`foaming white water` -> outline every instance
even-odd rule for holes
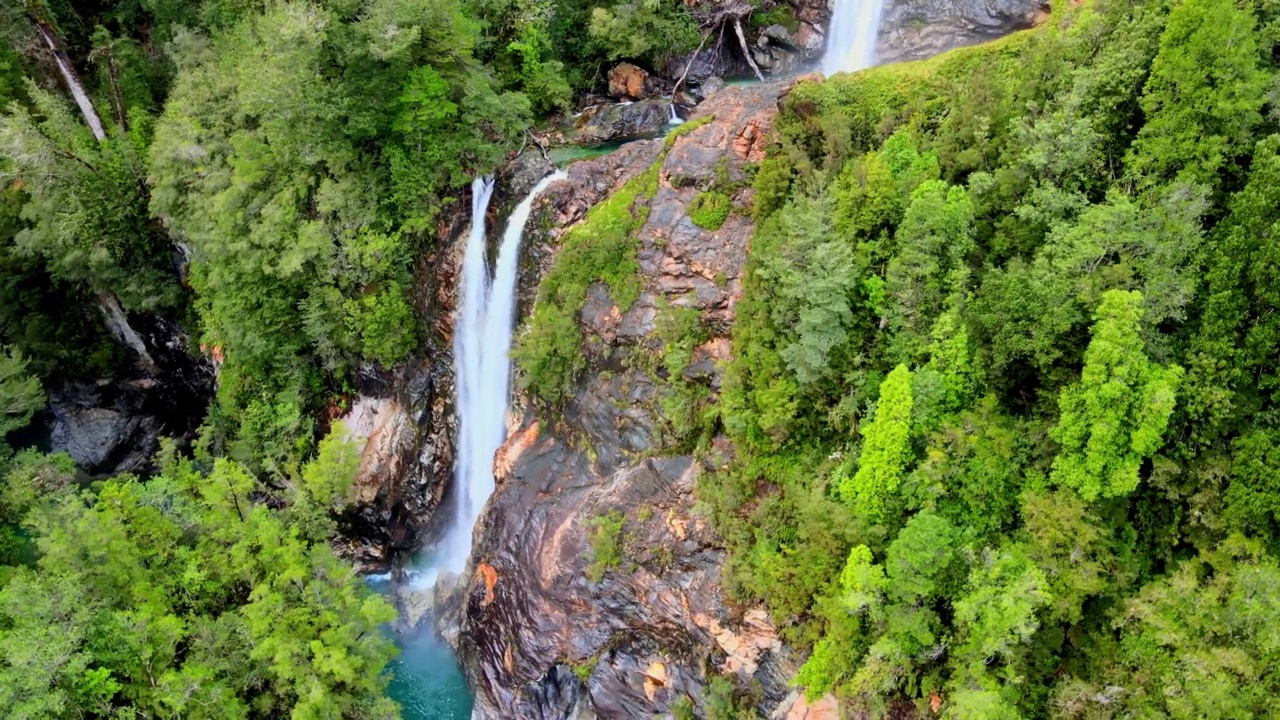
[[[827,38],[827,48],[822,61],[822,71],[825,77],[839,72],[852,72],[872,66],[875,61],[875,47],[884,0],[836,0]]]
[[[674,99],[673,98],[669,106],[669,115],[668,126],[675,126],[683,124],[684,120],[679,116]]]
[[[534,200],[551,183],[567,176],[560,171],[543,179],[513,211],[502,239],[491,282],[486,261],[485,216],[493,188],[493,178],[477,178],[472,185],[472,225],[463,260],[461,301],[454,331],[454,351],[458,436],[455,466],[455,515],[438,552],[434,566],[422,579],[431,584],[440,570],[462,572],[469,554],[474,524],[494,487],[493,458],[505,435],[505,416],[509,403],[510,365],[509,353],[513,331],[519,248]]]

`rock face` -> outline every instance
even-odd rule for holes
[[[619,358],[652,347],[656,317],[666,303],[694,308],[714,338],[698,350],[688,372],[716,388],[720,371],[713,358],[724,356],[752,230],[746,211],[752,203],[744,165],[762,158],[783,86],[777,83],[723,90],[701,106],[693,118],[714,114],[714,120],[677,139],[664,156],[657,190],[648,203],[648,218],[638,235],[645,290],[633,307],[621,313],[602,286],[593,289],[582,315],[588,368],[559,420],[527,409],[494,460],[498,487],[477,525],[471,567],[460,579],[455,597],[437,601],[438,618],[455,618],[460,627],[439,629],[458,643],[459,656],[477,694],[476,718],[632,718],[664,713],[686,695],[699,705],[710,676],[723,673],[744,686],[757,682],[766,711],[788,698],[794,665],[763,609],[733,606],[725,597],[721,573],[724,554],[707,521],[693,512],[694,484],[705,463],[721,464],[733,449],[719,438],[708,460],[696,461],[663,439],[666,422],[658,405],[665,381]],[[536,282],[554,257],[557,236],[609,192],[650,167],[663,152],[664,142],[636,142],[609,156],[571,165],[568,179],[550,187],[531,224],[553,230],[528,239],[522,279],[523,315]],[[729,183],[735,211],[715,233],[696,226],[687,215],[694,197],[719,183]],[[620,552],[614,567],[591,566],[592,548],[611,544]],[[601,519],[622,523],[613,534]]]
[[[980,43],[1034,25],[1048,8],[1048,3],[1043,0],[886,0],[877,41],[877,57],[880,64],[930,57],[952,48]]]
[[[52,452],[67,452],[86,475],[97,476],[150,471],[161,437],[189,438],[204,420],[205,410],[214,386],[214,369],[208,360],[189,355],[187,339],[175,324],[153,316],[134,315],[128,319],[137,342],[145,349],[145,361],[140,359],[124,377],[96,382],[66,382],[48,389],[50,422],[47,428],[49,446]]]
[[[405,557],[432,541],[430,533],[444,528],[438,511],[446,502],[453,471],[456,426],[452,353],[452,329],[459,284],[459,273],[469,219],[469,198],[444,214],[439,248],[417,260],[414,287],[426,289],[415,297],[417,315],[426,322],[423,345],[414,361],[388,374],[366,372],[360,379],[367,396],[357,401],[345,419],[349,430],[364,446],[356,484],[356,501],[341,519],[339,553],[354,560],[361,571],[384,571],[398,552]]]
[[[611,69],[608,75],[608,87],[610,96],[619,100],[640,100],[655,94],[656,84],[647,71],[633,64],[623,62]]]
[[[565,129],[565,135],[573,145],[591,146],[654,135],[666,125],[670,117],[670,102],[661,97],[632,103],[596,105],[585,110]]]

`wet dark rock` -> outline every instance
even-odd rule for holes
[[[99,394],[82,386],[70,392],[60,393],[51,409],[55,419],[51,435],[51,447],[56,452],[67,452],[75,461],[78,468],[91,475],[113,474],[138,471],[146,467],[159,447],[160,423],[156,417],[138,413],[126,405],[121,407],[97,407]]]
[[[686,215],[695,196],[719,182],[746,180],[745,165],[761,158],[784,85],[775,83],[721,91],[694,112],[716,118],[676,140],[665,156],[646,222],[637,235],[644,288],[639,301],[622,313],[602,285],[591,289],[581,316],[588,368],[561,414],[541,418],[520,398],[516,411],[523,416],[494,460],[498,487],[477,524],[471,564],[454,591],[435,599],[438,629],[457,643],[460,659],[477,693],[476,718],[648,717],[669,712],[673,702],[686,695],[699,704],[712,674],[726,674],[745,686],[757,683],[766,711],[788,699],[794,664],[763,609],[733,606],[725,597],[721,573],[725,552],[706,520],[693,512],[695,483],[703,465],[675,452],[664,437],[663,383],[632,361],[636,354],[650,351],[659,308],[664,302],[696,308],[717,337],[697,349],[689,373],[712,387],[718,383],[751,232],[749,188],[733,193],[735,212],[716,233],[695,226]],[[559,236],[594,204],[652,165],[665,145],[659,140],[631,144],[608,156],[571,165],[568,179],[552,185],[533,215],[537,232],[527,236],[522,291],[527,298],[554,257]],[[596,519],[617,512],[625,521],[617,539],[623,560],[594,583],[587,576]]]
[[[69,453],[81,471],[92,476],[151,472],[161,436],[184,440],[192,437],[204,418],[207,405],[213,391],[214,369],[209,360],[189,353],[190,342],[174,323],[156,316],[132,315],[127,319],[147,350],[146,360],[134,363],[121,377],[94,382],[68,381],[47,389],[50,420],[46,429],[50,451]]]
[[[570,143],[585,146],[598,145],[656,134],[667,124],[670,116],[670,103],[667,99],[655,98],[631,103],[597,105],[586,110],[567,127],[565,134]]]
[[[797,47],[796,43],[790,32],[784,26],[777,24],[768,26],[761,31],[760,45],[779,45],[794,49]]]
[[[739,56],[737,51],[730,49],[726,43],[717,43],[697,53],[687,53],[670,56],[660,69],[661,75],[673,81],[678,80],[688,69],[684,85],[700,85],[714,77],[737,77],[751,74],[750,66]]]
[[[878,62],[884,63],[926,58],[952,48],[980,43],[1034,25],[1048,9],[1048,3],[1041,0],[888,0],[883,11],[877,46]]]

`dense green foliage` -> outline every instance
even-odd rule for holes
[[[393,611],[370,594],[328,547],[348,503],[358,458],[341,441],[317,439],[351,391],[356,372],[402,365],[425,339],[442,348],[448,339],[424,335],[415,305],[416,278],[450,226],[472,177],[491,173],[517,151],[532,123],[570,108],[575,95],[604,89],[608,67],[624,58],[654,67],[700,41],[699,17],[684,3],[619,0],[217,0],[78,3],[0,0],[0,708],[12,718],[372,718],[398,715],[384,695],[390,647],[380,630]],[[217,371],[217,397],[194,445],[167,451],[155,476],[83,480],[66,456],[43,457],[26,449],[40,434],[27,426],[75,381],[117,392],[113,380],[139,389],[188,379],[162,376],[183,352],[206,355]],[[583,244],[583,262],[600,267],[620,303],[638,292],[626,201],[601,214],[609,242]],[[550,284],[570,306],[594,278],[560,276]],[[553,357],[546,362],[549,389],[573,366]],[[600,556],[601,574],[619,559]]]
[[[702,478],[701,493],[731,550],[727,582],[738,601],[766,604],[789,640],[811,651],[796,680],[812,698],[833,691],[853,713],[885,718],[914,709],[948,718],[1269,717],[1276,647],[1264,618],[1274,617],[1280,530],[1280,431],[1276,421],[1276,225],[1280,218],[1280,118],[1267,91],[1277,83],[1275,7],[1214,0],[1098,1],[1080,8],[1059,8],[1046,26],[926,61],[800,84],[785,100],[776,146],[755,177],[757,228],[718,411],[738,453],[729,469]]]
[[[603,88],[609,64],[625,58],[653,65],[697,43],[699,18],[683,3],[577,0],[405,2],[401,0],[152,3],[73,6],[15,1],[0,6],[6,40],[0,54],[0,264],[4,269],[0,340],[22,351],[43,380],[117,374],[141,348],[125,326],[133,314],[157,315],[177,323],[221,365],[218,400],[207,423],[214,446],[261,470],[313,449],[316,414],[346,388],[356,367],[402,362],[421,342],[412,301],[413,259],[433,249],[442,210],[457,202],[471,178],[501,165],[536,117],[568,108],[575,93]],[[49,37],[59,46],[59,57],[47,50]]]
[[[31,567],[0,567],[0,701],[12,718],[113,717],[274,718],[396,718],[398,709],[383,694],[392,647],[377,628],[395,616],[390,606],[369,592],[325,542],[333,528],[327,510],[347,502],[358,454],[337,438],[324,442],[317,458],[293,477],[284,508],[270,509],[255,478],[235,462],[218,461],[207,468],[170,456],[159,475],[144,482],[132,477],[114,478],[84,489],[77,486],[69,457],[22,454],[11,464],[0,488],[0,520],[24,524],[40,559]]]

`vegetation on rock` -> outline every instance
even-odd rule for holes
[[[728,586],[740,602],[766,604],[787,639],[809,653],[796,681],[813,698],[833,691],[852,712],[895,717],[904,706],[953,718],[1251,717],[1269,714],[1266,631],[1254,623],[1272,611],[1277,534],[1277,452],[1274,312],[1270,297],[1279,123],[1266,88],[1276,80],[1277,14],[1268,6],[1201,0],[1130,3],[1102,1],[1060,9],[1040,28],[929,60],[799,84],[784,101],[776,144],[755,178],[757,226],[718,411],[738,453],[729,469],[702,476],[701,493],[730,549]]]

